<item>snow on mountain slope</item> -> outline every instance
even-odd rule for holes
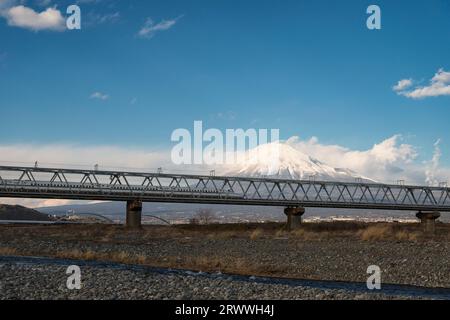
[[[365,181],[374,181],[346,168],[334,168],[297,150],[290,145],[284,142],[274,142],[261,145],[247,152],[246,157],[226,171],[226,175],[230,175],[254,177],[264,177],[286,179],[308,180],[310,179],[330,181],[349,181],[353,182],[357,179],[361,179]]]

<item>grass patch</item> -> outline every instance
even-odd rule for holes
[[[260,229],[255,229],[257,230],[252,231],[250,235],[250,239],[253,240],[254,240],[258,239],[262,237],[264,233],[264,231]]]
[[[254,240],[259,239],[267,239],[288,238],[307,241],[316,241],[336,239],[345,239],[369,241],[389,240],[410,241],[422,240],[422,226],[418,223],[369,223],[344,221],[336,222],[317,222],[304,223],[300,229],[290,232],[286,231],[284,223],[252,223],[230,224],[186,225],[161,226],[155,225],[144,226],[141,230],[129,230],[120,225],[70,225],[30,226],[16,225],[0,226],[0,243],[7,243],[12,240],[22,239],[26,241],[59,241],[96,243],[100,245],[105,243],[120,244],[142,244],[161,239],[173,239],[187,243],[194,240],[208,239],[213,240],[244,239]],[[436,236],[432,239],[450,241],[450,224],[436,223]]]
[[[411,230],[411,228],[400,228],[402,227],[395,224],[376,224],[367,227],[367,228],[358,232],[360,239],[364,241],[376,241],[389,240],[412,241],[416,241],[423,238],[422,232],[415,230]]]

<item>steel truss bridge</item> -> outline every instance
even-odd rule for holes
[[[439,187],[385,184],[361,182],[335,182],[304,180],[289,180],[262,178],[152,173],[51,168],[4,166],[0,166],[0,197],[70,199],[89,200],[163,202],[198,203],[295,207],[307,207],[398,210],[421,211],[450,211],[450,188],[443,186]]]

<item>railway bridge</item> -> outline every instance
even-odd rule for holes
[[[141,227],[142,202],[167,202],[267,206],[284,207],[284,212],[287,216],[288,228],[296,228],[301,222],[301,217],[308,207],[330,208],[404,210],[417,212],[417,216],[428,231],[433,231],[435,222],[442,212],[450,212],[450,188],[443,186],[438,187],[397,184],[368,183],[363,181],[347,182],[239,177],[227,176],[156,173],[53,168],[6,166],[0,166],[0,197],[93,200],[126,201],[126,225],[132,228]]]

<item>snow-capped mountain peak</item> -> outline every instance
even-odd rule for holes
[[[287,143],[283,142],[272,142],[257,147],[248,151],[245,156],[242,156],[238,164],[235,165],[225,174],[232,175],[254,177],[264,177],[286,179],[308,180],[310,179],[330,181],[355,181],[355,179],[362,179],[368,181],[374,181],[366,178],[347,168],[334,168],[296,149]]]

